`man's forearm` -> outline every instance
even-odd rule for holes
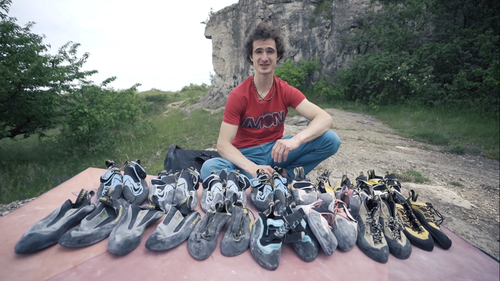
[[[223,143],[225,142],[220,143],[218,142],[217,146],[218,152],[221,156],[243,170],[250,174],[256,171],[251,171],[251,167],[256,165],[255,164],[249,160],[235,147],[230,143]]]
[[[300,144],[303,144],[311,141],[319,137],[331,128],[333,124],[333,120],[330,115],[326,114],[321,114],[314,118],[308,126],[303,130],[294,136],[293,138],[296,138]]]

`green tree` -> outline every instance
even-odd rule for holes
[[[56,55],[51,55],[47,52],[51,46],[43,43],[43,36],[32,33],[33,22],[28,23],[24,28],[16,24],[16,19],[8,16],[11,0],[0,0],[0,134],[0,139],[7,137],[13,138],[18,135],[28,136],[35,133],[43,134],[47,130],[55,127],[60,123],[62,95],[72,92],[81,84],[88,84],[85,78],[97,72],[80,70],[90,54],[86,53],[79,57],[77,55],[78,44],[70,42],[61,47]]]

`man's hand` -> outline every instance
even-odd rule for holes
[[[272,150],[272,157],[275,162],[280,163],[288,160],[287,159],[287,158],[290,151],[297,149],[300,145],[299,141],[294,138],[289,138],[291,139],[281,139],[277,141],[276,142]]]
[[[256,165],[250,170],[246,170],[246,172],[250,174],[253,177],[251,178],[256,178],[257,176],[257,171],[261,169],[265,171],[266,174],[271,178],[274,171],[274,170],[271,166],[267,165]]]

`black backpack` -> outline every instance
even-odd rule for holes
[[[166,157],[164,161],[164,169],[168,172],[173,172],[180,171],[185,168],[193,167],[200,171],[202,166],[205,161],[215,157],[220,157],[217,151],[205,150],[185,150],[174,144],[169,147]]]

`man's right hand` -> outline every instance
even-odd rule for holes
[[[261,169],[264,170],[266,174],[271,178],[274,171],[274,170],[271,166],[267,165],[254,165],[253,168],[245,171],[253,177],[251,178],[256,178],[257,176],[257,171]]]

